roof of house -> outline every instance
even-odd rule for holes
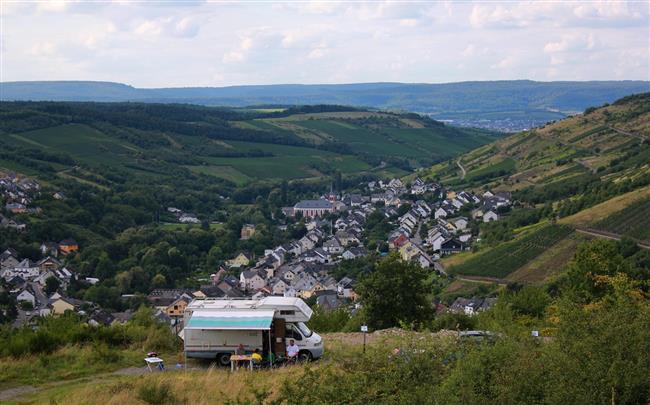
[[[258,272],[256,271],[248,270],[241,273],[244,278],[247,279],[251,279],[255,277],[256,276],[260,277]]]
[[[99,310],[92,314],[92,315],[89,320],[93,320],[99,323],[105,325],[110,325],[113,321],[115,319],[113,315],[103,310]]]
[[[128,311],[111,313],[114,319],[114,321],[123,322],[121,323],[127,322],[133,317],[134,313],[132,310],[126,310]]]
[[[208,285],[204,285],[199,288],[199,292],[200,291],[208,297],[218,297],[216,298],[222,297],[225,295],[224,291],[222,289],[215,285],[210,284]]]
[[[340,307],[341,303],[339,299],[335,292],[334,294],[326,294],[318,296],[317,295],[316,302],[318,306],[321,306],[330,309],[334,309]]]
[[[75,239],[71,238],[69,238],[62,240],[59,244],[59,245],[68,246],[78,245],[77,241]]]
[[[300,209],[328,209],[332,208],[332,203],[327,200],[321,199],[319,200],[303,200],[297,203],[293,208]]]
[[[458,297],[450,307],[453,310],[460,310],[466,307],[471,307],[477,310],[482,304],[484,299],[478,298],[469,298]]]

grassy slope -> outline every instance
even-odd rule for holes
[[[45,380],[27,380],[40,388],[38,392],[19,397],[15,403],[111,404],[144,403],[140,400],[142,388],[162,383],[168,384],[175,396],[186,399],[185,403],[198,404],[226,403],[228,401],[254,401],[254,389],[270,389],[272,394],[278,390],[285,381],[289,380],[305,367],[309,367],[316,370],[320,367],[328,366],[339,367],[342,361],[350,361],[362,355],[362,347],[363,337],[361,333],[327,333],[322,335],[327,344],[324,358],[308,366],[297,366],[270,370],[257,371],[253,373],[243,372],[232,374],[229,370],[221,368],[207,368],[207,363],[190,360],[191,372],[174,371],[173,366],[181,355],[176,353],[161,354],[161,358],[165,359],[169,370],[165,373],[144,373],[135,371],[130,375],[121,375],[117,373],[105,373],[120,367],[92,369],[82,375],[69,377],[68,382],[52,383],[53,379]],[[399,335],[372,333],[367,335],[367,345],[394,347],[403,338]],[[143,368],[142,358],[138,358],[123,364]],[[50,380],[49,384],[43,383]]]
[[[484,174],[496,166],[515,160],[515,166],[512,174],[487,179],[487,186],[499,189],[515,190],[534,185],[541,185],[571,177],[581,173],[588,173],[608,164],[612,159],[619,157],[642,138],[650,136],[650,113],[647,106],[650,101],[650,95],[646,99],[613,105],[599,109],[587,115],[577,115],[537,129],[512,135],[464,154],[459,159],[469,174],[464,182],[460,178],[460,171],[454,162],[447,162],[433,166],[424,176],[432,178],[437,177],[448,183],[464,184],[468,186],[473,174]],[[618,129],[633,134],[629,135],[614,130]],[[485,181],[474,186],[484,186]]]
[[[650,198],[646,198],[638,201],[594,224],[594,228],[627,236],[644,241],[650,241]]]
[[[648,186],[616,197],[567,217],[560,219],[559,223],[580,227],[591,227],[600,221],[632,204],[642,200],[650,198],[650,186]]]

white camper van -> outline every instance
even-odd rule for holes
[[[324,351],[322,338],[311,330],[304,324],[312,317],[312,311],[300,298],[280,297],[267,297],[259,299],[200,299],[192,301],[185,309],[184,318],[184,328],[180,335],[184,341],[184,349],[187,357],[215,359],[222,365],[229,365],[230,357],[241,343],[249,353],[259,348],[266,358],[271,352],[277,357],[284,355],[287,342],[292,338],[300,348],[299,359],[304,361],[321,357]]]

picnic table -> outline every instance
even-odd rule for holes
[[[147,357],[143,360],[146,362],[148,370],[152,372],[153,372],[152,365],[153,365],[157,367],[162,370],[164,369],[164,360],[158,357]]]
[[[235,362],[240,361],[248,361],[249,363],[249,370],[253,371],[253,360],[251,355],[240,355],[234,354],[230,356],[231,371],[235,372],[234,371],[235,367]]]

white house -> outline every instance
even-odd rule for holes
[[[268,286],[273,295],[284,295],[284,294],[289,286],[284,280],[280,279],[273,279],[269,281]]]
[[[16,301],[19,302],[23,301],[30,302],[33,307],[36,307],[36,299],[34,293],[31,292],[29,288],[24,288],[16,297]]]
[[[446,210],[441,207],[435,211],[434,216],[435,219],[442,218],[446,218],[448,214]]]
[[[457,230],[463,230],[467,228],[468,223],[468,219],[464,217],[459,217],[454,219],[450,220],[454,225]]]
[[[253,271],[245,271],[240,274],[240,285],[243,290],[254,291],[258,290],[262,288],[266,285],[265,279],[260,276],[257,272]]]
[[[485,212],[483,216],[483,222],[488,222],[497,221],[498,219],[498,214],[494,211],[492,210],[488,210],[490,211]]]

